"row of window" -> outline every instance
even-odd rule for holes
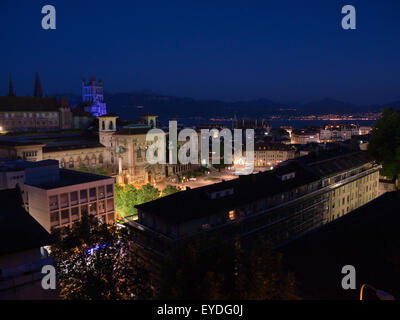
[[[77,221],[81,219],[82,215],[87,213],[88,209],[86,204],[86,209],[83,205],[79,211],[79,207],[74,207],[70,209],[63,210],[59,212],[52,212],[50,216],[51,228],[61,226],[65,226],[69,224]],[[115,216],[114,212],[110,212],[111,210],[107,210],[107,212],[103,211],[104,212],[91,213],[99,218],[100,222],[115,223]]]
[[[60,162],[60,167],[63,168],[67,168],[65,167],[72,168],[78,168],[83,164],[86,166],[92,166],[96,165],[97,161],[96,155],[94,153],[91,158],[90,160],[88,155],[83,161],[79,158],[78,159],[74,161],[71,157],[67,163],[63,157]],[[103,163],[103,156],[100,154],[98,158],[99,165]]]
[[[5,118],[12,118],[16,117],[33,118],[33,117],[40,118],[40,117],[45,118],[56,118],[58,117],[58,113],[54,112],[55,113],[34,113],[36,114],[30,113],[6,113],[4,114]]]
[[[36,157],[37,155],[37,151],[26,151],[28,152],[23,152],[23,158],[32,157]]]
[[[14,120],[4,121],[4,124],[0,119],[0,125],[21,125],[28,126],[26,125],[35,126],[46,126],[50,125],[57,126],[58,124],[58,120],[54,121],[49,120],[47,121],[30,121]]]
[[[50,210],[57,210],[60,208],[65,208],[71,206],[77,205],[79,203],[86,203],[90,201],[101,200],[101,199],[113,197],[114,192],[113,191],[113,186],[111,183],[110,185],[91,188],[89,190],[85,189],[79,191],[75,191],[68,193],[63,193],[59,195],[49,196],[49,204]]]
[[[108,199],[106,203],[105,200],[101,201],[97,204],[96,202],[84,205],[68,208],[60,211],[50,212],[50,219],[51,227],[59,226],[60,225],[65,224],[79,220],[83,215],[87,214],[94,215],[98,215],[113,212],[114,210],[114,199]]]

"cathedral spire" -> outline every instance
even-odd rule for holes
[[[43,94],[38,72],[36,72],[35,84],[34,89],[34,95],[32,96],[37,97],[43,97]]]
[[[9,80],[9,91],[8,96],[15,96],[13,88],[12,80],[11,75],[10,73]]]

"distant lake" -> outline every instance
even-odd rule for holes
[[[271,120],[267,122],[269,122],[273,128],[278,128],[282,126],[292,126],[297,129],[301,129],[307,126],[315,126],[320,127],[326,124],[338,124],[353,123],[357,123],[361,126],[371,126],[375,125],[376,121],[374,120],[340,120],[336,121],[320,120]],[[219,123],[231,128],[232,121],[213,121],[205,119],[204,120],[179,118],[177,120],[179,125],[188,126],[186,127],[196,126],[202,124]],[[168,119],[160,118],[161,123],[166,126],[168,125]]]

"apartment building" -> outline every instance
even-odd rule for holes
[[[90,214],[95,216],[103,223],[114,223],[116,218],[115,215],[114,190],[114,179],[102,176],[64,169],[59,169],[59,179],[55,181],[32,183],[30,182],[26,183],[24,188],[25,204],[29,212],[46,230],[50,231],[55,228],[71,226],[75,221],[79,220],[83,214]]]
[[[284,161],[294,158],[296,150],[291,146],[280,143],[256,143],[254,149],[254,167],[265,167],[272,168]]]
[[[88,173],[59,168],[59,164],[57,160],[46,160],[35,162],[31,162],[20,160],[0,159],[0,188],[5,189],[19,187],[22,192],[23,203],[26,210],[49,232],[54,228],[70,226],[75,222],[79,220],[83,214],[87,213],[95,216],[103,223],[115,223],[114,179],[109,177]]]
[[[327,124],[321,128],[320,133],[319,131],[320,137],[320,141],[322,142],[326,142],[345,141],[351,139],[352,136],[359,135],[359,125],[355,124]]]
[[[151,202],[136,206],[138,210],[138,220],[127,223],[136,231],[135,242],[142,248],[162,254],[166,249],[189,236],[205,231],[209,234],[215,234],[230,240],[237,236],[246,237],[261,234],[277,244],[282,244],[336,219],[369,202],[378,196],[378,173],[379,167],[367,152],[342,149],[322,152],[317,156],[311,155],[288,161],[275,169],[208,186],[180,192]]]
[[[300,130],[296,130],[292,131],[291,136],[291,144],[301,144],[314,143],[312,142],[318,143],[320,142],[319,133],[319,132],[315,130],[302,129]]]

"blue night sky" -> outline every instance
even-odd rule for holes
[[[34,0],[0,0],[0,94],[7,94],[8,78],[11,72],[17,95],[31,95],[33,90],[34,72],[39,70],[44,92],[49,95],[56,93],[80,93],[81,79],[92,74],[104,80],[105,91],[112,92],[138,91],[145,89],[164,94],[197,98],[213,98],[229,100],[267,98],[280,101],[308,101],[328,97],[363,104],[388,102],[400,99],[400,0],[340,1],[336,0],[272,1],[207,1],[166,1],[140,1]],[[341,25],[341,7],[347,4],[355,5],[357,12],[357,30],[342,30]],[[41,7],[47,4],[55,5],[57,15],[57,30],[43,30],[41,26]]]

